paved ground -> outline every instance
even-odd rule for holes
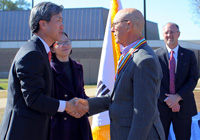
[[[96,93],[96,88],[91,88],[89,89],[85,89],[85,94],[86,92],[87,96],[91,97],[95,97]]]
[[[5,108],[7,100],[7,98],[1,98],[0,101],[0,109],[3,108]]]

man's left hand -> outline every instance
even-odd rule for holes
[[[166,102],[167,105],[171,108],[177,104],[181,99],[180,95],[176,94],[164,94],[168,97],[163,101]]]

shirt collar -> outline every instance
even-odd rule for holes
[[[122,55],[125,56],[131,48],[135,45],[138,40],[134,42],[125,47],[123,47],[122,51]]]
[[[47,55],[50,51],[50,49],[46,42],[41,38],[38,36],[38,37],[42,42],[44,46],[47,53]]]
[[[174,54],[178,54],[179,45],[178,45],[173,49],[171,49],[167,46],[166,47],[168,51],[169,54],[171,51],[172,50],[174,51]]]

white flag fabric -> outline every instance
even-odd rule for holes
[[[96,96],[101,96],[107,94],[111,94],[114,85],[115,79],[115,75],[117,67],[117,63],[120,56],[120,45],[116,44],[114,36],[111,32],[111,26],[113,22],[113,20],[117,12],[122,8],[120,0],[112,0],[111,5],[108,16],[104,39],[101,56],[97,86],[97,91]],[[103,112],[93,116],[92,125],[92,131],[93,139],[96,140],[110,140],[110,122],[109,118],[108,111],[104,111],[106,112]]]

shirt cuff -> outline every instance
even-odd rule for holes
[[[60,100],[59,101],[59,107],[57,111],[58,112],[64,112],[65,110],[66,105],[66,101]]]

